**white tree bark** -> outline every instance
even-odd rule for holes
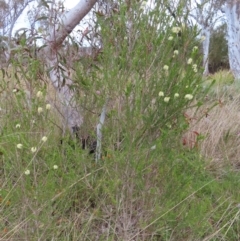
[[[203,64],[204,70],[203,75],[206,76],[209,74],[209,49],[210,43],[211,31],[209,26],[203,26],[202,29],[201,33],[204,38],[203,43],[202,41],[203,55]]]
[[[85,16],[92,8],[97,1],[98,0],[80,0],[78,4],[68,12],[63,15],[62,19],[62,23],[58,26],[54,26],[47,40],[47,46],[45,49],[46,62],[50,70],[50,79],[53,85],[58,92],[61,103],[62,114],[66,125],[72,132],[72,127],[79,127],[82,123],[82,117],[78,106],[74,98],[74,91],[71,87],[72,81],[69,79],[64,78],[62,70],[59,68],[58,56],[57,53],[62,44],[65,39],[72,31],[75,27]],[[62,69],[64,68],[61,66]]]
[[[196,20],[199,25],[201,30],[201,34],[204,39],[202,42],[203,56],[203,64],[204,70],[203,75],[208,75],[209,73],[209,49],[210,43],[211,31],[215,24],[219,18],[220,17],[216,17],[218,11],[221,7],[222,3],[223,0],[195,0],[196,9],[193,9],[191,16]]]
[[[205,76],[209,74],[209,60],[208,62],[209,50],[210,40],[212,24],[212,18],[213,14],[210,18],[209,16],[208,9],[208,5],[206,8],[206,4],[210,1],[202,0],[199,1],[195,0],[196,7],[195,11],[192,11],[195,13],[190,14],[197,22],[198,23],[201,30],[201,37],[203,38],[202,42],[203,60],[203,64],[204,70],[203,75],[205,75]]]
[[[97,140],[96,153],[95,158],[96,162],[100,160],[101,159],[102,149],[102,127],[104,123],[106,115],[107,110],[106,110],[108,102],[108,100],[106,100],[106,102],[103,108],[101,113],[100,120],[97,126]]]
[[[229,60],[230,68],[235,78],[235,79],[240,80],[240,4],[239,0],[228,0],[225,5],[224,11],[225,11],[226,18],[227,22],[228,42],[228,48]]]

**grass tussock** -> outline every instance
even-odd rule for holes
[[[239,167],[240,125],[239,121],[240,115],[240,110],[239,106],[240,100],[240,96],[238,92],[239,87],[237,82],[230,84],[231,74],[223,71],[210,77],[211,80],[215,80],[215,82],[212,86],[208,94],[205,98],[205,103],[197,113],[195,116],[194,112],[188,112],[188,119],[190,124],[190,128],[184,137],[188,142],[188,147],[197,147],[201,154],[205,157],[217,168],[221,170],[225,166],[231,165],[234,169],[238,169]],[[226,80],[224,85],[224,79]]]

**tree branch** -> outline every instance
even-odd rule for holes
[[[20,16],[21,16],[23,12],[30,2],[34,1],[33,0],[29,0],[16,15],[11,23],[11,24],[8,35],[8,42],[10,43],[12,35],[12,31],[14,27],[16,22]]]
[[[64,76],[65,67],[60,65],[58,60],[58,56],[57,52],[60,47],[65,39],[92,8],[97,1],[98,0],[80,0],[78,4],[68,12],[64,14],[62,19],[62,23],[57,26],[54,26],[50,33],[50,34],[46,41],[47,47],[43,50],[45,51],[46,61],[50,71],[49,73],[51,82],[57,91],[59,96],[62,111],[61,112],[64,117],[65,127],[66,125],[71,132],[73,127],[80,127],[82,123],[82,117],[80,111],[79,106],[76,101],[75,96],[75,91],[71,88],[72,84],[72,80]]]
[[[104,123],[106,115],[106,111],[108,100],[109,99],[107,99],[105,104],[102,110],[101,116],[100,117],[99,124],[97,126],[97,139],[96,154],[95,159],[97,163],[100,160],[102,151],[102,127]]]
[[[87,14],[92,8],[97,1],[98,0],[80,0],[78,4],[68,12],[64,14],[61,26],[58,27],[60,28],[54,28],[48,40],[51,46],[51,48],[57,51],[65,39],[72,31],[76,26]],[[54,31],[58,29],[56,32]]]

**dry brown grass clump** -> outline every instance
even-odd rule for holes
[[[235,168],[240,168],[240,158],[239,160],[240,152],[240,94],[237,93],[235,84],[230,86],[224,86],[220,87],[215,85],[206,99],[206,102],[200,110],[195,115],[193,110],[187,113],[189,121],[189,131],[184,135],[183,139],[186,145],[191,148],[195,147],[199,149],[200,153],[210,161],[211,166],[218,167],[222,167],[229,164]],[[210,107],[215,104],[215,106],[210,109]]]

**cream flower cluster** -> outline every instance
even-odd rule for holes
[[[169,102],[171,98],[168,96],[165,97],[164,96],[165,96],[163,91],[160,91],[158,95],[159,95],[159,97],[164,97],[163,102],[164,100],[164,102],[168,103]],[[187,100],[192,100],[193,99],[193,95],[191,94],[187,94],[183,97]],[[174,98],[179,98],[180,94],[179,96],[179,93],[175,93],[174,96]]]

